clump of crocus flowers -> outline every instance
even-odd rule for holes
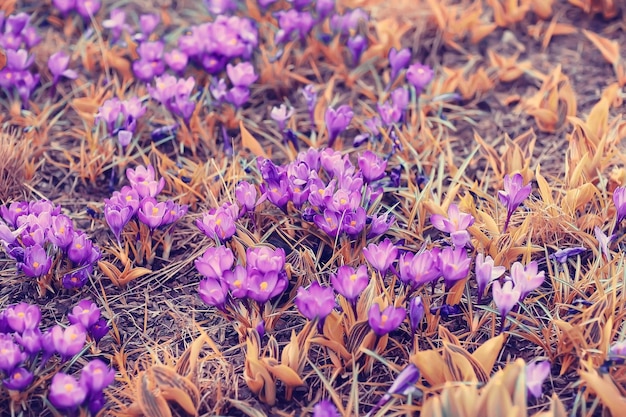
[[[172,200],[158,201],[157,197],[165,186],[165,178],[157,178],[154,167],[149,165],[126,169],[126,175],[130,185],[122,187],[120,191],[115,191],[109,199],[105,199],[104,210],[104,216],[119,245],[123,247],[132,244],[136,246],[136,262],[152,264],[156,255],[155,241],[162,241],[162,258],[168,259],[172,244],[172,236],[175,225],[188,210],[188,206],[176,203]],[[131,232],[123,233],[127,225]]]
[[[96,120],[101,121],[106,127],[109,136],[113,137],[117,137],[119,144],[124,148],[129,145],[137,128],[137,124],[141,117],[145,114],[147,109],[138,97],[132,97],[126,100],[121,100],[116,97],[105,101],[96,114]]]
[[[245,265],[235,262],[235,257],[231,249],[225,246],[208,247],[201,257],[195,260],[196,269],[204,278],[199,285],[199,296],[207,305],[216,307],[230,319],[235,320],[243,324],[245,328],[263,326],[266,303],[282,294],[287,287],[289,281],[285,268],[285,253],[282,248],[274,249],[267,246],[257,246],[248,248],[246,252]]]
[[[303,220],[314,224],[332,240],[343,235],[353,239],[364,233],[369,238],[384,234],[394,222],[394,217],[384,213],[376,213],[376,200],[382,193],[381,179],[385,178],[387,162],[370,151],[365,151],[358,158],[358,169],[347,156],[330,148],[320,150],[311,148],[306,151],[299,153],[294,161],[284,166],[279,166],[266,159],[259,158],[257,164],[263,179],[261,190],[263,197],[286,213],[296,214]]]
[[[86,283],[95,263],[102,254],[85,233],[75,228],[71,219],[66,215],[61,213],[61,207],[47,200],[30,201],[21,201],[0,207],[0,241],[8,256],[15,260],[18,268],[26,277],[39,279],[40,291],[44,292],[49,284],[58,277],[64,288],[80,288]]]
[[[30,69],[34,61],[34,57],[28,52],[31,48],[39,43],[41,39],[34,26],[29,25],[30,15],[23,13],[12,15],[5,18],[4,12],[0,12],[0,45],[6,52],[6,67],[0,69],[0,87],[9,92],[13,92],[20,96],[23,107],[28,107],[29,98],[40,80],[39,74],[31,72]]]
[[[87,346],[97,344],[109,331],[106,319],[102,318],[100,309],[92,300],[85,299],[78,303],[68,316],[70,325],[55,325],[45,331],[41,329],[42,312],[38,306],[22,302],[9,306],[0,312],[0,378],[2,382],[0,389],[23,393],[33,397],[41,395],[40,389],[47,390],[47,397],[51,405],[59,411],[72,414],[80,409],[87,410],[93,415],[97,414],[104,406],[106,402],[103,392],[114,380],[115,374],[101,359],[92,359],[83,367],[78,380],[66,372],[77,367],[71,364],[87,350]],[[59,371],[59,364],[64,366],[64,372]]]

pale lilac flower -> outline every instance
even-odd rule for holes
[[[53,376],[48,393],[48,398],[51,404],[57,408],[63,410],[73,410],[79,407],[87,397],[88,392],[85,386],[70,375],[60,372],[58,372]]]
[[[470,242],[470,236],[467,230],[474,222],[474,217],[468,213],[461,212],[456,204],[451,204],[448,209],[448,218],[438,214],[433,214],[430,218],[431,222],[435,228],[443,232],[450,234],[453,244],[456,246],[462,247],[466,245]]]
[[[380,337],[397,329],[406,317],[406,310],[401,307],[396,308],[392,305],[388,306],[384,311],[381,311],[379,303],[375,303],[370,309],[368,313],[368,322],[373,331]]]
[[[453,248],[448,246],[440,251],[438,258],[438,265],[445,282],[446,289],[450,289],[456,282],[467,277],[471,263],[471,259],[463,247],[459,247]]]
[[[378,244],[370,243],[367,247],[363,249],[363,253],[367,261],[379,272],[384,275],[391,266],[397,257],[398,251],[397,247],[387,238],[382,242]]]
[[[521,294],[520,289],[513,285],[513,281],[506,281],[502,286],[499,281],[495,281],[492,287],[493,299],[502,318],[502,323],[504,323],[506,317],[521,298]]]
[[[498,195],[502,203],[507,209],[507,215],[504,228],[504,231],[506,231],[511,217],[513,213],[519,206],[530,194],[532,190],[531,184],[523,185],[524,180],[520,173],[517,173],[512,176],[506,175],[504,179],[504,191],[499,191]]]
[[[503,275],[506,269],[504,266],[494,266],[494,260],[489,256],[485,257],[482,253],[477,253],[475,261],[475,274],[478,287],[478,302],[480,302],[488,285],[493,281]]]
[[[607,261],[610,261],[611,255],[609,248],[610,243],[613,241],[616,236],[615,234],[608,236],[602,231],[602,229],[597,226],[594,229],[594,234],[598,242],[601,256],[604,255]]]
[[[194,261],[197,270],[206,278],[221,279],[226,271],[232,268],[234,261],[234,254],[229,248],[222,246],[217,247],[211,247],[206,250],[202,256]]]
[[[309,320],[319,319],[318,328],[323,329],[323,323],[325,319],[332,311],[336,304],[333,289],[329,287],[323,287],[316,280],[307,288],[301,287],[297,289],[297,294],[294,302],[300,313]]]
[[[511,278],[515,284],[516,288],[519,288],[521,295],[519,300],[523,300],[528,294],[542,285],[545,279],[545,272],[543,271],[538,272],[538,265],[536,261],[532,261],[524,267],[520,262],[516,262],[512,265],[510,270]]]
[[[550,374],[551,369],[551,365],[549,361],[540,361],[538,362],[530,363],[526,365],[525,373],[526,385],[529,394],[538,399],[542,394],[542,387],[543,383]]]
[[[369,285],[370,280],[366,265],[362,265],[356,270],[349,266],[345,265],[338,268],[336,274],[331,274],[331,283],[333,288],[340,294],[353,304],[355,304],[358,297],[365,289]]]
[[[614,204],[616,208],[616,213],[617,223],[620,223],[626,216],[626,187],[617,187],[613,193],[613,198]]]

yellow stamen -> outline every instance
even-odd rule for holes
[[[266,291],[268,287],[268,283],[266,282],[261,282],[259,288],[260,286],[261,291]]]
[[[33,266],[34,268],[38,268],[40,265],[39,263],[35,261],[34,263],[33,261]]]
[[[350,280],[353,281],[355,281],[357,278],[357,274],[351,274],[350,276]]]

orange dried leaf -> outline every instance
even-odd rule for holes
[[[619,45],[617,41],[613,41],[603,37],[593,32],[587,30],[583,30],[584,35],[596,46],[601,53],[605,60],[613,65],[617,65],[620,58]]]
[[[267,154],[261,145],[254,137],[245,127],[242,120],[240,123],[240,130],[242,141],[242,146],[249,149],[255,156],[260,157],[267,158]]]

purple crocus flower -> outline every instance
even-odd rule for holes
[[[163,217],[162,224],[160,225],[164,226],[169,225],[175,223],[187,213],[189,206],[187,205],[182,205],[175,203],[168,199],[165,203],[166,207],[166,211]]]
[[[385,170],[387,165],[386,161],[378,157],[374,152],[367,150],[361,154],[358,158],[358,164],[360,168],[364,179],[368,182],[372,182],[380,179],[385,176]]]
[[[50,271],[52,260],[47,254],[45,249],[38,244],[34,244],[34,245],[24,248],[24,261],[20,266],[25,275],[35,278],[45,275]]]
[[[156,197],[163,189],[165,185],[165,178],[160,178],[157,182],[155,179],[155,173],[154,169],[150,164],[147,167],[139,166],[134,169],[136,170],[128,169],[126,171],[126,175],[132,187],[136,190],[138,195],[140,198],[149,197]]]
[[[141,202],[137,215],[138,219],[152,230],[156,229],[162,225],[164,216],[167,211],[167,206],[165,202],[158,202],[152,197],[145,197]]]
[[[255,186],[245,180],[236,185],[235,192],[235,196],[239,204],[244,212],[248,212],[253,211],[256,205],[257,196],[257,192]]]
[[[226,68],[227,74],[229,78],[235,87],[247,88],[253,83],[257,80],[258,76],[255,74],[253,65],[249,62],[242,62],[234,66],[229,63]]]
[[[451,204],[448,209],[448,218],[438,214],[433,214],[430,218],[431,222],[435,228],[443,232],[450,234],[453,244],[456,246],[462,247],[466,245],[470,242],[470,236],[467,230],[474,222],[474,217],[470,214],[461,212],[456,204]]]
[[[383,124],[386,126],[391,126],[397,123],[401,120],[402,116],[402,110],[393,104],[387,101],[385,103],[377,105],[377,108]]]
[[[229,248],[222,246],[217,247],[211,247],[206,250],[201,257],[195,260],[194,263],[197,270],[206,278],[221,279],[226,271],[232,268],[234,261],[234,256],[232,252]]]
[[[626,187],[617,187],[613,193],[613,198],[614,204],[617,212],[616,217],[619,224],[626,216]]]
[[[4,312],[4,318],[9,327],[15,332],[22,333],[26,330],[38,328],[41,320],[41,310],[37,305],[33,305],[23,302],[17,304],[7,307]]]
[[[366,265],[361,265],[356,270],[352,267],[345,265],[338,268],[336,274],[331,274],[331,283],[333,288],[350,302],[354,305],[359,296],[369,284],[370,280]]]
[[[361,57],[368,45],[367,39],[361,35],[357,35],[349,38],[347,42],[347,45],[352,56],[352,62],[354,66],[358,65]]]
[[[406,78],[409,83],[413,86],[418,94],[420,94],[426,86],[430,83],[434,76],[434,71],[428,66],[420,63],[416,63],[408,67],[406,74]]]
[[[325,399],[326,400],[322,400],[315,405],[313,409],[313,417],[340,417],[339,412],[333,403],[329,400]]]
[[[230,103],[236,108],[242,108],[248,101],[250,97],[250,90],[245,87],[234,87],[227,91],[226,100]]]
[[[89,277],[89,273],[88,268],[80,268],[82,269],[75,270],[69,273],[65,274],[62,278],[62,283],[64,287],[68,289],[77,288],[82,288],[87,282]]]
[[[73,307],[72,312],[68,315],[68,319],[71,324],[79,324],[83,326],[83,328],[88,329],[92,327],[100,318],[101,312],[97,305],[92,301],[88,299],[85,299],[80,301],[77,305]]]
[[[188,63],[188,56],[183,52],[177,49],[175,49],[170,52],[164,54],[164,59],[168,66],[175,72],[179,74],[182,74],[186,68]]]
[[[282,131],[285,129],[286,123],[293,114],[295,110],[291,107],[287,107],[285,104],[281,104],[280,107],[273,107],[270,113],[270,117],[277,123],[280,131]]]
[[[24,352],[22,352],[19,345],[14,342],[11,338],[7,337],[8,338],[0,338],[0,370],[7,372],[10,372],[16,368],[21,363],[26,360],[27,356]]]
[[[156,14],[141,14],[139,21],[140,25],[140,29],[145,38],[149,37],[150,34],[152,34],[160,22],[161,20],[160,15],[155,13]]]
[[[490,283],[504,274],[506,268],[503,266],[494,266],[494,260],[489,256],[485,257],[481,252],[476,255],[475,266],[475,274],[478,287],[478,303],[481,300],[487,287]]]
[[[116,238],[119,243],[120,240],[120,236],[123,229],[133,216],[134,215],[132,207],[128,206],[113,206],[105,203],[104,212],[104,216],[107,223],[111,229]]]
[[[56,85],[62,76],[69,79],[76,79],[78,76],[77,72],[68,68],[70,58],[64,51],[59,51],[50,56],[48,63],[48,67],[50,71],[53,76],[53,85]]]
[[[74,235],[72,242],[67,251],[67,255],[76,265],[84,265],[95,262],[99,257],[99,253],[87,236],[83,232],[79,232]]]
[[[323,323],[325,319],[332,311],[336,304],[333,289],[329,287],[323,287],[315,280],[309,287],[308,289],[301,287],[297,290],[297,294],[294,302],[300,313],[309,320],[319,319],[318,326],[319,329],[323,329]]]
[[[413,287],[418,288],[431,282],[439,278],[442,274],[439,256],[441,251],[437,248],[430,250],[425,250],[415,255],[411,262],[411,270],[414,274],[414,278],[411,284]]]
[[[519,206],[530,194],[532,190],[531,184],[523,185],[523,178],[521,174],[517,173],[512,176],[506,175],[504,179],[504,191],[499,191],[498,195],[501,202],[507,209],[507,215],[504,228],[504,231],[506,231],[512,214]]]
[[[386,394],[379,400],[375,406],[365,417],[370,417],[377,411],[391,400],[393,395],[406,395],[414,389],[415,384],[419,381],[420,375],[420,371],[414,364],[410,363],[398,375]]]
[[[74,229],[72,221],[67,215],[58,215],[51,218],[51,222],[50,227],[46,229],[46,235],[49,241],[61,249],[66,250],[73,240],[74,233]]]
[[[69,12],[75,9],[77,0],[52,0],[52,5],[60,11],[62,15],[66,16]]]
[[[391,48],[388,56],[389,64],[391,68],[390,83],[393,83],[401,71],[405,69],[408,65],[411,59],[411,51],[407,48],[400,49],[399,51],[395,48]]]
[[[19,345],[23,347],[25,352],[32,356],[36,355],[41,351],[42,347],[42,335],[39,329],[35,328],[36,329],[26,329],[22,334],[14,333],[15,340]]]
[[[383,235],[388,231],[395,221],[395,216],[389,216],[389,213],[385,213],[378,216],[371,216],[370,230],[367,235],[367,239]]]
[[[602,230],[602,229],[597,226],[594,229],[594,234],[598,242],[601,255],[604,255],[608,262],[611,258],[609,247],[610,244],[616,236],[615,233],[608,237]]]
[[[342,213],[340,213],[330,209],[325,209],[323,214],[319,214],[314,216],[313,220],[314,224],[330,237],[335,239],[341,230],[341,225]]]
[[[65,410],[75,410],[84,402],[87,397],[87,388],[73,377],[62,372],[58,372],[53,376],[48,393],[48,399],[52,405],[58,409]]]
[[[119,117],[122,113],[122,105],[121,101],[117,98],[113,98],[105,101],[99,109],[96,115],[96,119],[105,122],[108,131],[111,135],[116,129]]]
[[[528,393],[536,399],[540,398],[542,394],[542,386],[547,377],[550,375],[551,365],[549,361],[538,361],[526,365],[525,373],[526,385]]]
[[[392,305],[388,306],[385,310],[381,312],[380,305],[376,303],[370,308],[368,315],[368,322],[373,331],[380,337],[397,329],[406,317],[406,310],[401,307],[396,308]]]
[[[116,42],[120,37],[124,30],[129,30],[129,26],[125,23],[126,19],[126,13],[123,9],[115,8],[110,11],[110,17],[102,22],[102,26],[107,29],[111,30],[111,38],[112,42]]]
[[[226,300],[228,289],[225,284],[225,283],[220,280],[211,278],[208,278],[200,281],[198,292],[200,297],[204,303],[210,306],[214,306],[223,311]]]
[[[328,147],[331,148],[339,134],[345,130],[349,125],[353,116],[353,111],[349,105],[343,105],[335,109],[329,107],[325,114],[325,121],[328,132],[329,139],[328,140]]]
[[[510,272],[512,280],[521,293],[520,300],[523,300],[528,294],[542,285],[545,279],[545,272],[543,271],[538,272],[538,265],[536,261],[532,261],[525,266],[519,262],[515,262],[511,267]]]
[[[315,93],[315,88],[313,84],[309,84],[302,89],[302,94],[306,102],[310,120],[311,124],[315,125],[315,120],[314,113],[318,98],[316,91]]]
[[[104,362],[99,359],[95,359],[88,362],[82,369],[80,377],[80,383],[87,389],[90,394],[94,394],[102,392],[107,387],[112,384],[115,378],[115,371],[109,368]]]
[[[215,209],[211,209],[209,212],[205,213],[202,219],[196,222],[196,226],[208,237],[212,239],[217,239],[222,242],[224,242],[232,237],[236,231],[235,217],[233,216],[232,212],[224,207],[222,207]]]
[[[110,331],[108,324],[106,319],[101,318],[89,328],[89,333],[92,338],[96,344]]]
[[[3,384],[8,390],[21,391],[25,390],[32,382],[34,378],[33,373],[22,367],[18,367],[13,370],[8,376],[9,377],[3,380]]]
[[[65,361],[78,353],[83,349],[86,339],[86,330],[82,325],[77,323],[78,324],[73,324],[64,329],[59,325],[54,326],[50,331],[52,343],[56,352],[60,354]]]
[[[231,13],[237,9],[237,5],[235,1],[231,0],[204,0],[204,4],[209,12],[214,15],[223,15]]]
[[[458,247],[454,248],[450,247],[445,247],[439,254],[439,268],[444,279],[447,289],[451,288],[455,282],[463,279],[467,277],[471,263],[471,259],[463,247]]]
[[[410,300],[409,305],[409,319],[412,332],[415,333],[419,329],[419,325],[424,316],[425,310],[423,302],[420,296],[416,296]]]
[[[370,243],[367,247],[363,249],[363,253],[367,261],[378,271],[383,275],[384,275],[391,266],[397,257],[398,251],[397,247],[387,238],[382,243],[376,244]]]
[[[507,280],[502,286],[498,280],[494,282],[492,287],[493,299],[502,318],[502,323],[504,323],[505,318],[521,298],[521,294],[520,289],[515,286],[514,285],[513,281]]]
[[[568,258],[579,255],[587,251],[587,248],[583,247],[572,247],[570,248],[560,249],[553,253],[549,257],[557,262],[562,264],[566,263]]]
[[[249,271],[251,270],[258,271],[262,273],[277,272],[282,271],[285,265],[285,251],[281,247],[274,250],[266,246],[259,246],[252,248],[248,248],[246,252],[247,263],[247,267]]]
[[[336,0],[317,0],[315,3],[315,9],[318,16],[318,20],[322,20],[328,16],[328,15],[335,10],[335,6]]]
[[[12,227],[16,227],[16,223],[18,218],[25,215],[28,215],[30,210],[28,202],[14,202],[9,205],[0,207],[0,213],[5,221]]]
[[[410,97],[408,89],[404,87],[399,87],[391,92],[391,99],[394,106],[402,111],[406,110],[410,101]]]
[[[228,286],[231,292],[232,297],[238,299],[242,299],[247,297],[248,289],[248,274],[247,269],[240,265],[236,265],[233,271],[229,270],[224,271],[223,276],[223,280]]]
[[[262,304],[282,293],[287,286],[288,282],[285,274],[272,271],[267,273],[262,273],[255,269],[248,268],[248,289],[247,296],[260,304]]]
[[[76,10],[78,14],[86,20],[91,19],[95,16],[100,9],[101,5],[101,0],[76,0]]]

